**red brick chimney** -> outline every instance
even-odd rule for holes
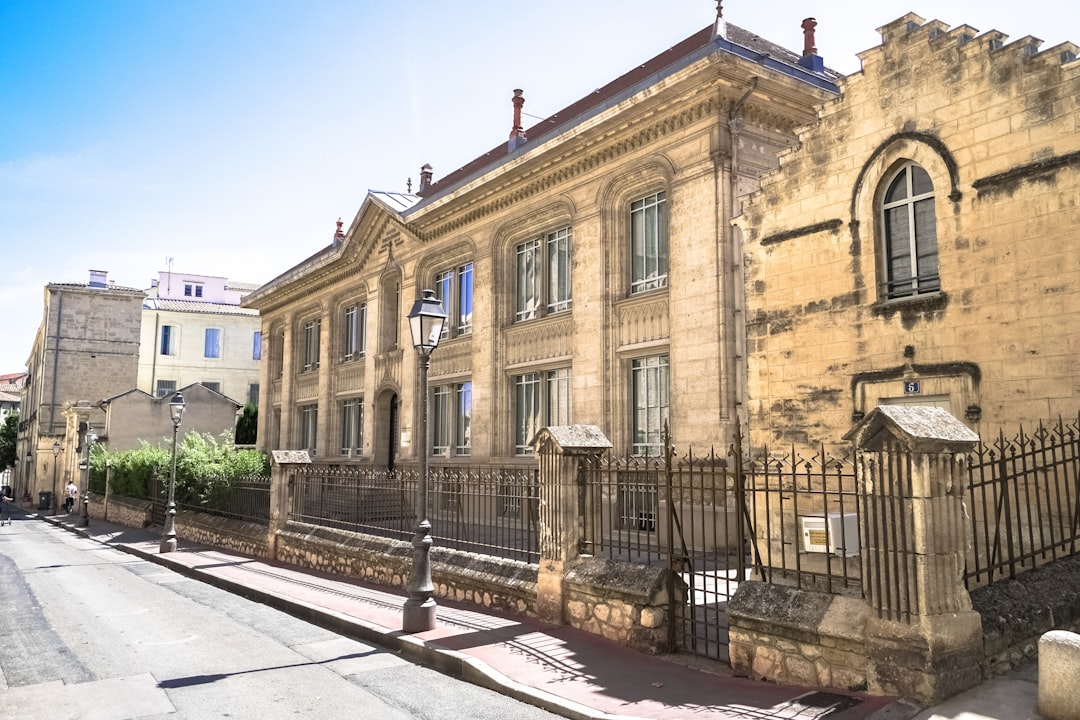
[[[524,104],[523,90],[514,88],[512,102],[514,107],[513,126],[510,132],[508,146],[508,151],[512,152],[518,147],[527,141],[526,135],[523,129],[521,120],[522,108]]]
[[[813,72],[824,72],[824,66],[822,58],[817,55],[817,51],[815,37],[815,30],[818,23],[815,18],[807,18],[802,21],[801,25],[804,35],[804,47],[802,55],[799,61],[799,65]]]

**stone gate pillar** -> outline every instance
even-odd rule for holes
[[[278,533],[283,530],[287,521],[290,504],[290,489],[289,481],[291,467],[300,464],[310,464],[311,460],[307,450],[273,450],[271,456],[270,515],[268,527],[267,546],[267,557],[272,560],[276,560],[276,541]]]
[[[564,583],[566,566],[578,557],[580,534],[578,491],[579,487],[579,463],[598,457],[604,451],[611,448],[611,444],[598,427],[589,425],[547,427],[538,432],[531,442],[539,461],[539,497],[540,563],[537,586],[536,613],[542,620],[554,623],[564,623]]]
[[[967,481],[967,454],[979,439],[970,429],[942,408],[917,406],[878,406],[844,436],[855,444],[861,504],[860,525],[863,593],[872,611],[865,634],[868,663],[867,679],[870,691],[909,697],[930,705],[981,683],[982,631],[980,616],[972,610],[971,599],[963,583],[967,538],[964,521],[963,496]]]

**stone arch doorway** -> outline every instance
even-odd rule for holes
[[[400,420],[400,403],[399,396],[394,389],[386,389],[377,396],[375,407],[375,418],[374,459],[377,466],[393,469],[399,456]]]

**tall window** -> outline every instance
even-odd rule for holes
[[[515,395],[515,455],[531,455],[532,449],[528,443],[543,426],[570,425],[570,370],[566,368],[548,371],[528,373],[514,377]]]
[[[254,331],[253,336],[253,341],[252,360],[261,360],[262,352],[262,331]]]
[[[660,456],[663,451],[662,437],[664,424],[668,420],[669,402],[669,360],[667,355],[661,355],[632,360],[633,452],[639,455]]]
[[[260,387],[259,383],[250,383],[248,392],[247,403],[258,406],[259,402],[259,395]]]
[[[285,335],[284,330],[280,330],[272,335],[270,352],[271,352],[272,377],[277,378],[281,378],[283,374],[284,360],[284,343]]]
[[[160,355],[177,355],[178,326],[164,325],[161,327],[160,350]]]
[[[341,456],[352,457],[357,457],[362,454],[363,440],[363,415],[364,411],[362,398],[351,398],[340,401],[341,452]]]
[[[443,329],[442,338],[471,333],[473,308],[473,263],[467,263],[456,268],[437,274],[435,280],[435,292],[448,316],[448,320]]]
[[[659,192],[632,202],[630,208],[631,264],[631,294],[667,287],[668,265],[668,216],[665,192]]]
[[[177,385],[176,380],[159,380],[156,381],[156,396],[161,397],[175,393]]]
[[[206,328],[205,332],[204,353],[204,357],[209,358],[220,358],[222,350],[221,346],[222,330],[217,328]]]
[[[542,314],[552,314],[569,310],[571,305],[570,259],[571,233],[570,227],[546,235],[546,239],[536,238],[519,245],[516,250],[516,272],[517,278],[515,319],[520,321],[535,318]]]
[[[364,357],[366,350],[366,304],[360,304],[347,306],[344,311],[343,324],[343,349],[342,358],[347,361],[358,358]]]
[[[318,414],[317,405],[305,405],[300,408],[300,447],[309,451],[311,455],[315,454],[317,442],[317,416]]]
[[[433,455],[457,455],[462,456],[471,454],[471,398],[472,394],[471,382],[433,387]]]
[[[891,180],[882,200],[882,225],[884,237],[884,285],[882,295],[889,299],[940,291],[934,192],[932,181],[926,171],[918,165],[906,162]]]
[[[304,327],[303,368],[305,372],[318,369],[319,365],[321,325],[321,319],[315,319],[305,322]]]

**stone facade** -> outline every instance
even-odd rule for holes
[[[433,404],[452,397],[455,411],[433,415],[434,452],[456,458],[530,458],[529,435],[547,424],[589,423],[602,427],[616,447],[657,452],[662,418],[668,418],[678,444],[713,444],[733,421],[738,398],[736,305],[742,289],[733,276],[729,222],[734,197],[756,189],[758,176],[776,166],[776,152],[792,142],[794,128],[813,119],[811,107],[835,95],[834,75],[801,67],[799,57],[729,24],[724,35],[709,27],[526,132],[528,142],[500,146],[436,183],[425,166],[417,194],[370,192],[353,221],[324,249],[247,297],[244,304],[261,311],[269,361],[263,364],[259,443],[263,449],[309,447],[318,456],[344,457],[388,465],[395,457],[416,458],[419,443],[416,359],[405,315],[423,289],[434,287],[451,315],[451,327],[432,356],[429,384]],[[534,413],[522,398],[535,388],[552,403]],[[343,437],[348,422],[361,424],[362,436]],[[563,239],[569,256],[553,257]],[[531,285],[534,269],[544,282]]]
[[[1040,51],[1038,40],[1028,36],[1007,44],[1003,33],[953,27],[910,14],[881,27],[882,44],[861,54],[862,70],[840,81],[842,95],[820,107],[817,120],[800,130],[798,145],[781,153],[780,167],[747,202],[738,224],[745,239],[749,415],[754,442],[834,443],[840,430],[878,404],[914,402],[945,407],[981,434],[1062,415],[1074,417],[1080,400],[1080,366],[1075,329],[1080,321],[1080,203],[1080,69],[1076,46],[1068,43]],[[930,181],[902,199],[904,174]],[[911,262],[910,222],[916,227],[916,262]]]
[[[134,386],[138,366],[141,307],[145,291],[109,284],[103,272],[91,271],[91,284],[51,283],[44,288],[44,314],[27,362],[28,378],[22,392],[18,449],[20,458],[32,458],[16,475],[14,486],[19,495],[49,491],[57,495],[68,479],[80,480],[78,464],[82,442],[81,429],[69,434],[65,411],[83,400],[88,405]],[[80,419],[98,427],[105,417],[99,410],[87,414]],[[54,455],[54,443],[59,443],[58,454]]]

